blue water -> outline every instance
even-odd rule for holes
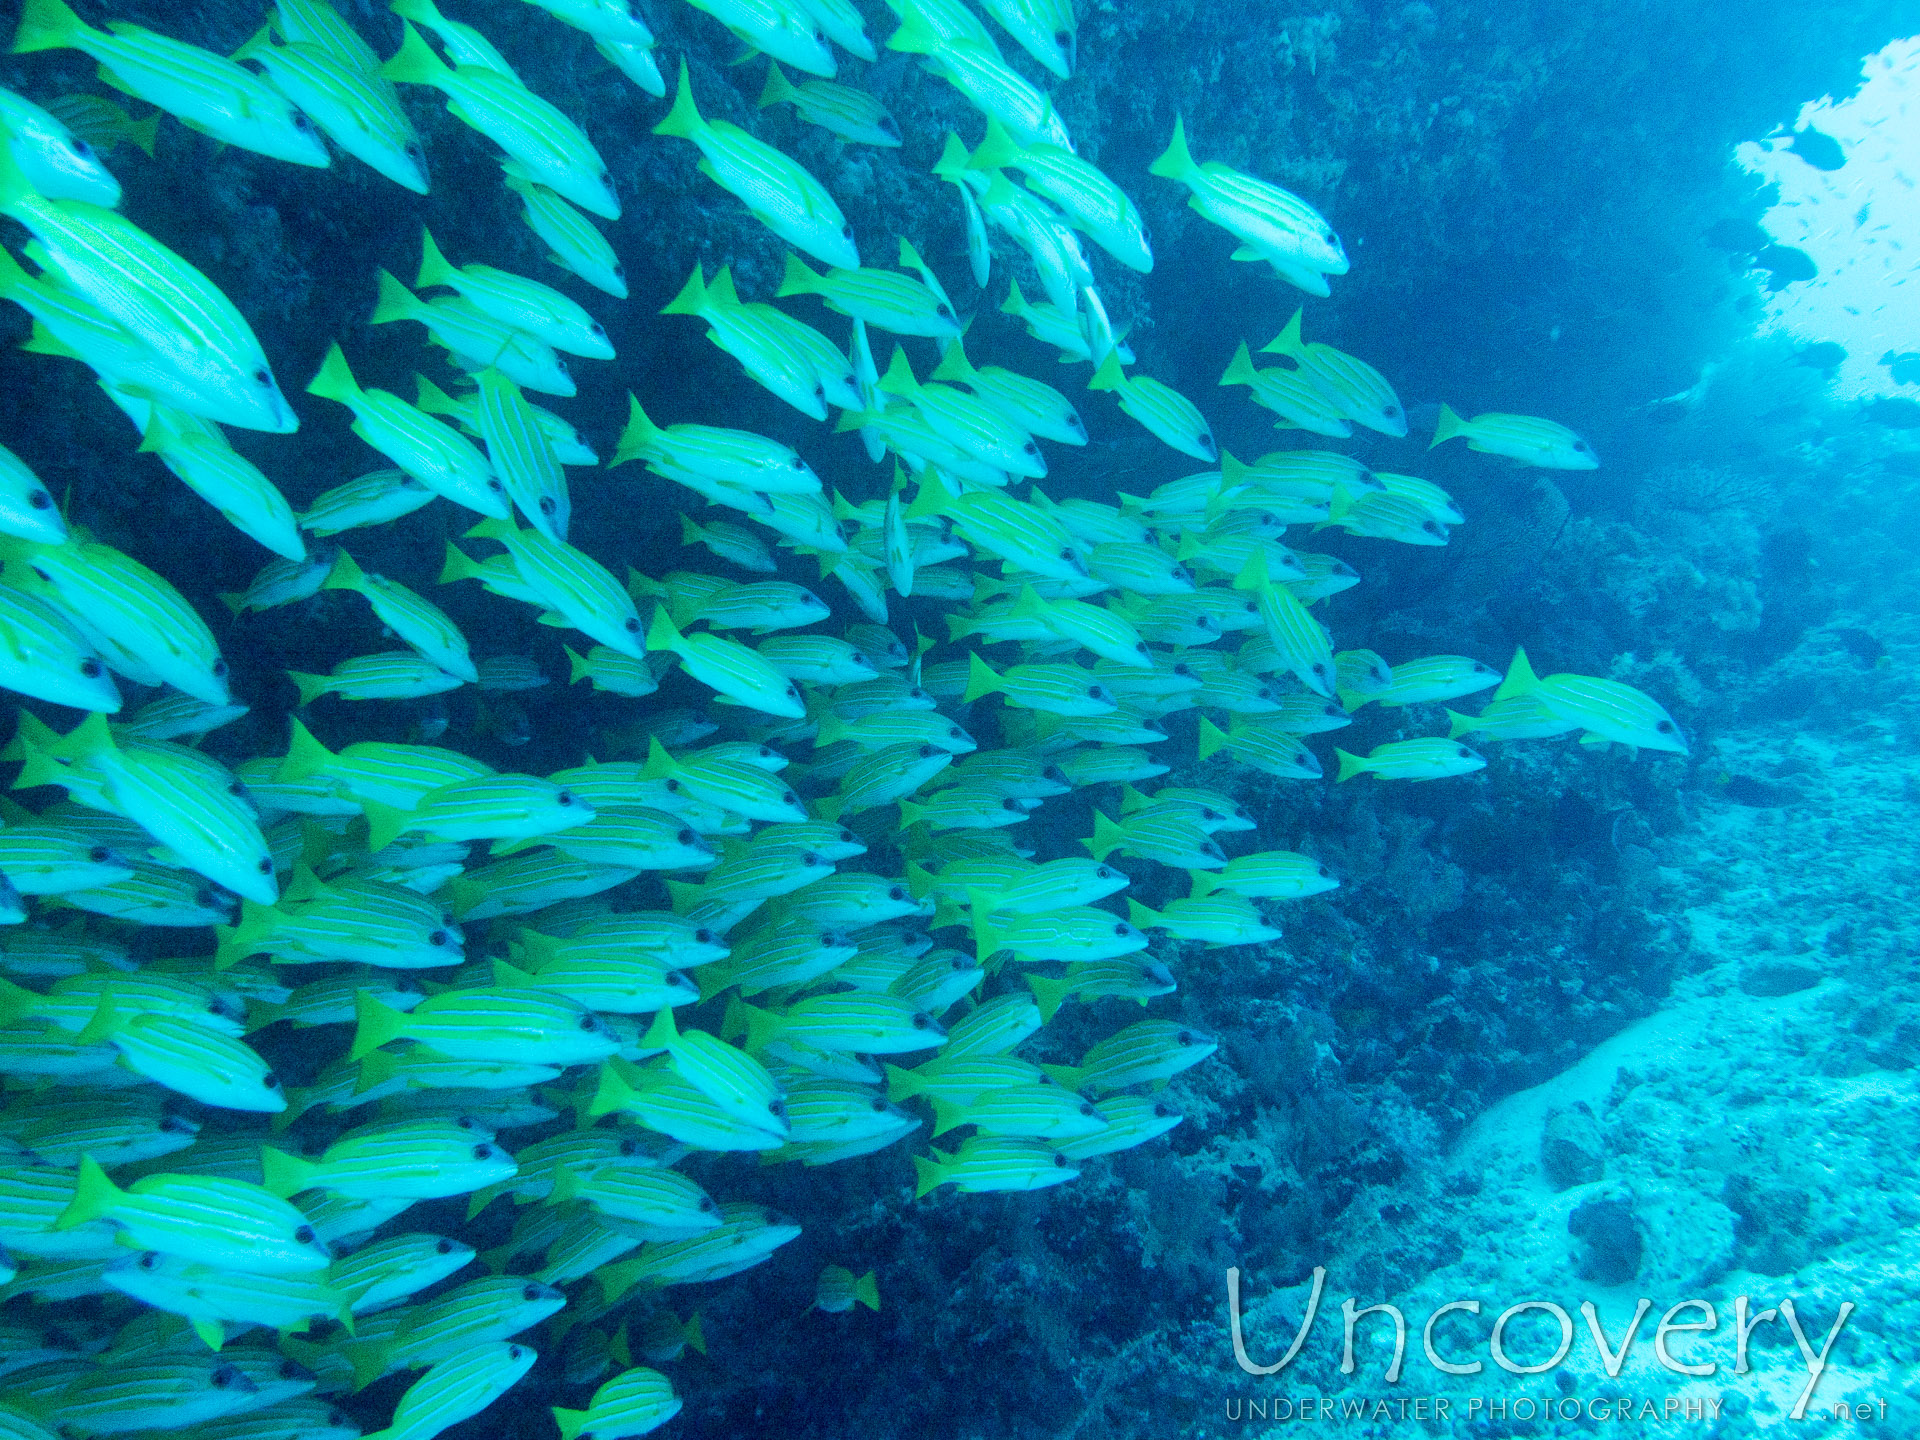
[[[1067,1007],[1022,1054],[1060,1064],[1146,1013],[1214,1035],[1220,1050],[1163,1092],[1187,1117],[1167,1138],[1100,1160],[1059,1190],[911,1198],[919,1134],[875,1154],[812,1169],[702,1153],[686,1165],[718,1198],[766,1203],[800,1222],[801,1237],[743,1275],[648,1294],[598,1326],[699,1312],[709,1351],[662,1363],[686,1407],[661,1433],[689,1436],[1047,1437],[1261,1434],[1245,1405],[1285,1395],[1455,1395],[1451,1417],[1341,1419],[1349,1434],[1572,1434],[1590,1422],[1467,1410],[1468,1397],[1669,1395],[1675,1374],[1643,1363],[1666,1307],[1711,1291],[1725,1338],[1734,1296],[1797,1294],[1822,1335],[1840,1298],[1861,1306],[1832,1361],[1854,1401],[1912,1405],[1910,1344],[1886,1334],[1911,1288],[1911,969],[1915,496],[1914,433],[1831,401],[1789,343],[1749,338],[1768,275],[1708,233],[1765,208],[1728,153],[1853,82],[1859,60],[1912,22],[1896,4],[1714,6],[1337,3],[1312,14],[1259,4],[1084,7],[1073,79],[1056,82],[1002,35],[1002,48],[1145,215],[1157,262],[1146,276],[1092,253],[1103,305],[1148,373],[1197,402],[1227,452],[1323,447],[1443,485],[1469,519],[1441,549],[1297,528],[1286,543],[1346,560],[1364,579],[1319,608],[1340,650],[1456,655],[1624,680],[1658,699],[1686,732],[1689,757],[1540,740],[1487,745],[1484,772],[1425,784],[1278,780],[1223,759],[1196,763],[1194,716],[1168,718],[1167,781],[1226,789],[1258,824],[1226,850],[1302,850],[1340,875],[1337,892],[1263,906],[1286,933],[1259,947],[1155,942],[1180,987],[1145,1010],[1119,997]],[[115,152],[125,214],[208,275],[250,320],[302,422],[297,436],[226,432],[296,505],[382,463],[305,384],[337,340],[363,380],[411,396],[416,370],[446,386],[457,375],[412,325],[368,325],[380,267],[412,281],[423,224],[451,257],[539,277],[589,308],[619,359],[573,362],[579,395],[545,402],[581,428],[604,467],[570,469],[571,541],[612,571],[741,573],[680,542],[680,515],[722,516],[638,465],[607,469],[632,391],[657,421],[737,426],[792,444],[852,504],[884,499],[893,470],[751,383],[690,318],[659,315],[694,267],[730,266],[742,299],[771,300],[787,247],[696,170],[693,147],[649,133],[665,111],[548,14],[502,2],[446,6],[490,35],[531,86],[582,125],[607,163],[625,213],[606,226],[632,293],[619,302],[548,263],[483,140],[419,87],[402,92],[432,160],[433,193],[417,198],[349,159],[312,171],[221,146],[163,119],[156,157]],[[999,309],[1010,273],[1037,295],[1032,269],[1001,236],[988,288],[973,285],[956,189],[929,172],[948,130],[975,144],[981,117],[905,54],[840,65],[899,120],[902,149],[846,145],[783,108],[755,110],[763,73],[709,15],[656,0],[645,8],[666,78],[685,56],[703,109],[779,147],[827,185],[874,267],[910,237],[970,319],[969,355],[1059,386],[1088,423],[1085,449],[1048,445],[1047,495],[1114,502],[1205,468],[1156,440]],[[0,433],[79,524],[162,572],[212,625],[248,713],[204,743],[223,762],[284,753],[295,691],[284,675],[395,647],[357,595],[333,592],[236,621],[220,603],[270,557],[167,474],[80,365],[19,351],[28,321],[9,306],[0,356]],[[644,755],[634,722],[712,695],[678,672],[642,702],[566,685],[568,633],[472,585],[436,586],[445,550],[476,518],[444,501],[346,539],[359,563],[430,596],[484,656],[528,656],[552,681],[527,691],[314,706],[303,718],[328,743],[429,740],[523,774]],[[1577,1360],[1547,1376],[1446,1379],[1411,1352],[1403,1382],[1383,1384],[1384,1345],[1340,1373],[1338,1299],[1402,1303],[1416,1329],[1439,1300],[1479,1297],[1488,1315],[1544,1292],[1575,1313]],[[1340,231],[1353,266],[1322,300],[1290,287],[1146,171],[1180,115],[1196,151],[1298,191]],[[1305,437],[1215,382],[1241,339],[1259,348],[1304,304],[1307,334],[1377,366],[1411,413],[1410,436]],[[1553,417],[1592,441],[1601,469],[1558,472],[1426,444],[1440,405]],[[455,1437],[550,1435],[549,1405],[585,1406],[594,1386],[564,1376],[560,1327],[529,1335],[541,1365]],[[1330,1271],[1320,1324],[1293,1367],[1270,1380],[1244,1374],[1228,1339],[1227,1267],[1262,1304],[1256,1359],[1285,1349],[1316,1265]],[[261,22],[250,6],[184,2],[94,9],[229,53]],[[1655,1301],[1627,1382],[1597,1375],[1578,1300]],[[1650,1421],[1644,1433],[1759,1434],[1798,1391],[1722,1372],[1719,1421]],[[137,1312],[111,1293],[46,1308],[12,1297],[0,1319],[108,1343]],[[1077,854],[1112,786],[1049,800],[1020,833],[1043,859]],[[38,99],[105,88],[73,50],[8,59],[0,81]],[[470,1224],[461,1198],[422,1202],[394,1226],[504,1245],[516,1214],[502,1202]],[[345,1049],[339,1025],[253,1037],[295,1089]],[[1369,709],[1315,753],[1445,732],[1440,708]],[[825,1264],[878,1272],[881,1311],[808,1312]],[[149,960],[211,951],[208,932],[97,925]],[[1693,1037],[1711,1012],[1752,1020],[1683,1051],[1631,1039],[1674,1013]],[[327,1398],[368,1433],[386,1424],[402,1380]],[[782,551],[781,578],[815,587],[843,623],[865,618],[812,560]],[[917,597],[890,607],[894,633],[945,638],[950,603]],[[1155,907],[1188,891],[1177,870],[1129,859],[1130,896]],[[1739,376],[1690,414],[1655,405],[1731,355]],[[892,810],[856,818],[876,872],[902,874]],[[1482,1144],[1472,1128],[1508,1098],[1546,1084],[1545,1100]],[[384,55],[400,38],[385,9],[349,2],[340,11]],[[998,702],[950,704],[978,735],[1006,737]],[[842,342],[847,322],[808,299],[784,307]],[[1776,1324],[1761,1372],[1805,1374]],[[1598,1052],[1611,1077],[1591,1092],[1557,1080]],[[347,1122],[315,1114],[294,1133],[317,1151]],[[612,896],[623,909],[665,906],[655,878]],[[209,1138],[254,1120],[188,1103]],[[750,712],[713,705],[722,738],[752,734]],[[1847,1245],[1872,1260],[1851,1282],[1824,1264]],[[1851,1158],[1839,1175],[1804,1160],[1823,1139]],[[1885,1149],[1848,1104],[1886,1109]],[[1770,1044],[1780,1067],[1764,1085],[1743,1067]],[[884,41],[895,17],[866,5],[867,31]],[[505,953],[477,924],[468,955]],[[63,732],[79,715],[30,704]],[[1560,1236],[1555,1260],[1518,1236]],[[905,341],[923,377],[937,352]]]

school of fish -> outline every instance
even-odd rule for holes
[[[487,1408],[550,1352],[564,1440],[616,1440],[663,1426],[683,1404],[662,1366],[708,1341],[670,1290],[750,1269],[800,1233],[793,1218],[709,1192],[682,1162],[717,1152],[817,1167],[912,1144],[918,1194],[1043,1189],[1180,1125],[1164,1082],[1214,1053],[1215,1039],[1150,1007],[1179,984],[1171,941],[1229,947],[1280,935],[1263,908],[1340,883],[1311,856],[1263,848],[1232,787],[1164,786],[1167,715],[1196,710],[1200,756],[1302,782],[1323,776],[1312,745],[1365,706],[1441,705],[1494,689],[1478,716],[1449,711],[1452,733],[1335,752],[1338,779],[1439,780],[1485,767],[1467,743],[1559,736],[1684,754],[1682,732],[1653,699],[1612,679],[1337,648],[1319,606],[1361,578],[1343,561],[1286,543],[1319,530],[1434,547],[1466,519],[1441,487],[1317,448],[1223,454],[1200,404],[1140,370],[1101,300],[1089,245],[1137,273],[1156,263],[1136,201],[1077,149],[1047,92],[1006,60],[1002,36],[1061,79],[1078,59],[1069,0],[981,0],[901,0],[882,48],[848,0],[691,0],[768,63],[758,96],[855,145],[900,147],[900,126],[836,59],[906,52],[980,114],[979,144],[948,134],[934,174],[955,186],[976,285],[1013,249],[1031,261],[1037,295],[1009,281],[1002,307],[1166,449],[1169,479],[1146,495],[1050,499],[1046,445],[1086,446],[1091,429],[1066,392],[1000,366],[909,238],[855,234],[826,188],[790,156],[703,109],[684,61],[671,88],[630,0],[533,0],[661,104],[654,134],[698,149],[700,173],[791,247],[777,295],[755,300],[697,266],[658,322],[695,344],[693,321],[771,395],[862,440],[878,470],[824,479],[790,446],[723,424],[657,423],[635,394],[610,464],[678,507],[689,569],[617,576],[571,528],[566,470],[601,463],[577,425],[545,404],[576,394],[569,365],[618,363],[605,326],[561,288],[419,240],[418,269],[379,273],[374,325],[418,326],[450,377],[383,389],[340,344],[292,390],[348,410],[364,450],[302,511],[226,440],[225,426],[299,440],[299,412],[246,319],[209,279],[126,216],[108,160],[170,118],[270,164],[362,164],[415,195],[432,183],[408,106],[442,102],[492,155],[555,267],[594,306],[625,298],[618,185],[576,117],[528,87],[484,31],[423,0],[392,0],[404,40],[385,60],[324,0],[281,0],[231,58],[129,23],[88,26],[61,0],[25,0],[14,51],[79,50],[120,97],[0,95],[0,208],[27,236],[21,256],[0,249],[0,295],[32,316],[31,352],[89,366],[144,450],[271,557],[225,618],[201,615],[162,573],[85,533],[14,453],[0,448],[0,685],[32,701],[6,754],[24,800],[0,799],[0,1297],[33,1300],[0,1316],[0,1438],[168,1433],[203,1440],[343,1440],[361,1433],[357,1391],[408,1374],[379,1440],[423,1440]],[[319,739],[350,703],[547,684],[526,657],[480,655],[431,596],[437,578],[533,608],[566,636],[572,683],[636,703],[624,753],[543,776],[505,773],[437,744]],[[280,754],[230,756],[215,733],[265,697],[235,695],[219,636],[328,588],[362,596],[396,647],[290,677],[300,700]],[[1193,154],[1179,124],[1151,171],[1284,284],[1323,297],[1349,258],[1320,212],[1283,188]],[[1309,436],[1406,435],[1407,412],[1378,370],[1306,334],[1301,313],[1257,352],[1241,342],[1220,380]],[[1435,436],[1526,465],[1592,469],[1588,443],[1550,420],[1443,410]],[[463,510],[461,538],[403,582],[356,562],[354,536],[436,502]],[[1066,1065],[1020,1054],[1064,1007],[1114,996],[1150,1008]],[[1039,857],[1021,829],[1048,800],[1077,789],[1096,802],[1086,852]],[[418,1201],[510,1210],[512,1238],[489,1251],[408,1225]],[[828,1265],[812,1305],[830,1316],[881,1305],[877,1275]],[[305,1084],[282,1083],[270,1058],[324,1027],[336,1058]],[[1152,865],[1186,872],[1185,895],[1153,909],[1125,892]],[[730,718],[647,702],[673,672]]]

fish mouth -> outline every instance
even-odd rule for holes
[[[268,410],[273,422],[264,433],[287,434],[295,433],[299,428],[299,418],[276,384],[268,404]]]

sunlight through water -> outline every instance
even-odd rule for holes
[[[1910,383],[1898,384],[1887,362],[1906,352],[1920,351],[1920,37],[1907,37],[1865,59],[1860,89],[1846,99],[1823,97],[1804,106],[1792,127],[1797,134],[1812,130],[1837,142],[1845,162],[1836,169],[1819,168],[1822,155],[1785,133],[1737,147],[1737,161],[1778,188],[1778,200],[1759,222],[1778,244],[1801,250],[1819,267],[1817,279],[1787,286],[1769,298],[1761,333],[1786,333],[1803,342],[1838,342],[1849,354],[1833,380],[1837,399],[1913,392],[1920,387],[1920,359],[1900,368]]]

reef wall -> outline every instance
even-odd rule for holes
[[[1894,34],[1895,4],[1401,4],[1099,3],[1081,16],[1082,72],[1058,94],[1083,149],[1139,197],[1163,256],[1194,249],[1217,263],[1102,275],[1109,305],[1151,370],[1203,402],[1238,338],[1265,341],[1293,302],[1143,174],[1179,111],[1213,154],[1295,188],[1319,203],[1355,250],[1355,271],[1310,313],[1322,337],[1370,358],[1409,399],[1555,414],[1594,438],[1606,468],[1566,480],[1381,440],[1367,457],[1447,484],[1473,520],[1445,551],[1329,539],[1370,583],[1332,602],[1340,644],[1396,655],[1443,649],[1502,665],[1516,643],[1553,668],[1614,675],[1658,693],[1695,737],[1694,760],[1589,754],[1559,742],[1511,747],[1470,787],[1298,786],[1204,765],[1174,776],[1233,783],[1272,844],[1313,851],[1340,870],[1343,889],[1292,907],[1273,946],[1181,954],[1180,1014],[1221,1036],[1224,1059],[1176,1082],[1187,1124],[1061,1192],[909,1201],[899,1152],[799,1174],[739,1168],[730,1189],[803,1216],[808,1232],[772,1264],[699,1296],[714,1354],[690,1362],[679,1435],[1046,1437],[1190,1433],[1232,1366],[1220,1325],[1227,1263],[1269,1291],[1342,1254],[1352,1292],[1403,1290],[1474,1241],[1442,1226],[1397,1227],[1376,1197],[1437,1157],[1494,1100],[1549,1076],[1653,1008],[1696,963],[1674,866],[1712,805],[1764,805],[1797,782],[1783,755],[1738,765],[1715,743],[1784,725],[1841,735],[1871,711],[1908,747],[1917,724],[1869,647],[1901,643],[1886,618],[1919,608],[1901,551],[1920,523],[1920,489],[1853,428],[1757,432],[1736,414],[1678,433],[1632,412],[1677,388],[1741,331],[1748,280],[1699,239],[1710,221],[1749,201],[1726,155],[1821,91],[1846,87],[1857,57]],[[409,278],[422,215],[447,251],[538,274],[541,255],[487,157],[436,104],[413,104],[435,164],[434,195],[414,208],[364,169],[274,166],[165,126],[158,160],[118,166],[133,214],[234,298],[289,381],[308,376],[336,337],[396,389],[414,366],[415,339],[366,326],[378,265]],[[628,214],[613,230],[633,298],[602,309],[622,361],[587,373],[568,412],[606,453],[632,387],[658,417],[743,425],[796,443],[851,497],[882,493],[855,439],[807,431],[681,323],[655,314],[696,262],[732,264],[744,295],[771,294],[781,246],[648,129],[663,110],[532,7],[494,4],[485,19],[533,85],[583,120],[615,173]],[[84,371],[16,353],[24,319],[0,316],[5,438],[103,539],[128,542],[211,615],[261,559],[144,455]],[[760,131],[822,176],[856,226],[911,236],[969,308],[954,192],[927,172],[946,130],[978,128],[954,95],[886,52],[865,77],[909,137],[901,151],[845,150],[784,112],[753,112],[759,68],[729,69],[735,44],[691,8],[653,5],[663,55],[687,54],[708,111]],[[323,669],[338,643],[309,615],[254,620],[229,652],[256,709],[212,747],[264,754],[282,743],[286,667]],[[574,527],[609,565],[653,569],[678,540],[663,481],[576,471]],[[1107,422],[1048,488],[1097,497],[1177,473],[1142,440]],[[234,435],[298,503],[332,482],[346,418],[310,405],[298,446]],[[853,1256],[882,1269],[887,1308],[845,1327],[798,1315],[819,1263]],[[260,24],[245,3],[129,3],[113,12],[230,51]],[[430,578],[456,519],[440,506],[389,526],[365,559],[410,579]],[[585,743],[581,707],[525,696],[535,735],[514,769],[570,764]],[[62,53],[0,62],[0,80],[49,94],[91,87],[91,64]],[[1052,359],[979,299],[997,359],[1039,375]],[[552,637],[501,633],[501,611],[445,591],[434,598],[508,652]],[[1220,437],[1237,454],[1271,448],[1262,419],[1238,405]],[[340,8],[391,51],[398,23],[352,0]],[[319,619],[372,625],[339,596],[320,596]],[[1844,517],[1865,502],[1880,523],[1867,546]],[[511,1410],[457,1434],[513,1434]],[[1069,806],[1047,820],[1067,835],[1087,817]]]

